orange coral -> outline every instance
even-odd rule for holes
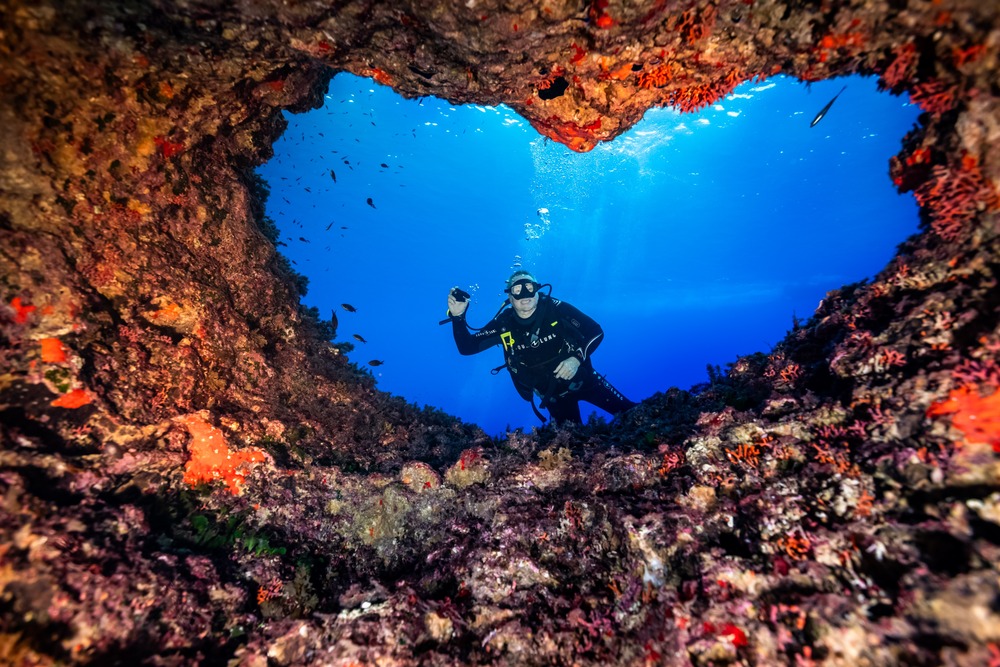
[[[50,363],[65,363],[67,358],[63,344],[58,338],[46,338],[39,341],[41,346],[41,357],[43,362]]]
[[[804,560],[807,556],[812,546],[808,538],[804,536],[800,537],[793,535],[788,535],[778,539],[777,543],[785,552],[789,556],[795,560]]]
[[[377,82],[384,85],[392,85],[392,78],[390,74],[383,70],[379,68],[372,68],[370,76]]]
[[[86,390],[82,389],[75,389],[52,401],[50,405],[54,407],[60,407],[69,409],[73,409],[81,407],[92,402],[92,398]]]
[[[237,451],[230,450],[225,441],[225,437],[222,431],[194,415],[187,415],[177,420],[186,427],[193,438],[189,446],[190,458],[185,467],[184,482],[193,486],[201,483],[222,480],[233,495],[239,495],[242,491],[241,487],[245,480],[246,470],[254,464],[264,461],[263,451],[254,448]]]
[[[283,585],[279,578],[274,578],[267,587],[259,585],[257,597],[258,604],[261,604],[276,597],[280,596]]]
[[[984,397],[980,396],[978,391],[969,385],[964,385],[951,391],[947,399],[933,404],[927,410],[927,417],[952,415],[952,425],[964,434],[966,442],[990,444],[995,452],[1000,453],[1000,390],[995,390],[991,395]]]
[[[790,383],[799,378],[801,374],[801,366],[791,361],[785,368],[781,370],[780,375],[781,379],[786,383]]]
[[[736,449],[727,451],[727,456],[732,463],[742,462],[752,468],[756,469],[759,464],[759,458],[760,450],[755,444],[740,444]]]

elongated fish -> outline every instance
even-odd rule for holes
[[[846,88],[846,84],[819,112],[811,122],[810,127],[814,127],[818,123],[819,123],[829,110],[834,102],[839,96]]]

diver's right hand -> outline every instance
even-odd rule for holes
[[[469,304],[469,300],[463,301],[457,300],[454,295],[454,290],[458,289],[457,285],[448,293],[448,311],[450,316],[457,317],[463,316]]]

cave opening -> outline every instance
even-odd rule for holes
[[[447,290],[456,284],[474,294],[468,321],[482,327],[502,303],[502,281],[518,266],[535,271],[554,293],[595,318],[607,332],[594,366],[635,401],[675,386],[686,389],[706,380],[706,365],[725,366],[739,355],[768,350],[798,321],[806,321],[828,290],[873,276],[894,256],[896,245],[917,230],[917,208],[911,195],[898,195],[887,174],[889,160],[920,112],[905,99],[877,91],[876,79],[857,76],[805,85],[789,77],[742,85],[717,103],[694,115],[654,108],[628,133],[583,155],[544,139],[509,107],[457,106],[436,98],[406,99],[371,80],[341,73],[332,80],[323,107],[306,114],[286,114],[289,126],[274,147],[275,157],[258,170],[272,189],[266,211],[280,229],[281,251],[309,281],[303,304],[340,323],[334,341],[353,345],[348,358],[372,372],[382,390],[447,411],[494,433],[539,424],[528,405],[514,393],[508,379],[489,374],[503,360],[499,351],[464,359],[456,352],[449,327],[440,327]],[[809,122],[844,85],[846,89],[813,128]]]

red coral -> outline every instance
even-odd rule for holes
[[[392,85],[392,76],[385,71],[379,68],[372,68],[370,75],[375,81],[383,85]]]
[[[722,628],[719,635],[730,640],[736,648],[747,646],[748,642],[745,632],[736,626],[730,623],[726,623]]]
[[[14,311],[14,321],[18,324],[24,324],[28,321],[30,314],[36,310],[36,306],[33,305],[23,304],[20,297],[15,297],[10,301],[10,306]]]
[[[934,114],[942,114],[954,108],[957,103],[957,91],[954,86],[939,80],[933,80],[915,85],[910,93],[911,102],[919,105],[922,110]]]
[[[565,74],[565,70],[560,66],[556,66],[552,71],[545,75],[543,75],[537,80],[535,85],[538,90],[546,90],[550,88],[555,81],[557,79]]]
[[[598,27],[602,29],[607,29],[614,25],[615,21],[606,11],[609,4],[609,0],[591,0],[590,6],[588,10],[588,15],[591,21]]]
[[[184,147],[182,143],[177,143],[171,142],[161,136],[156,136],[153,140],[155,144],[159,147],[163,156],[168,159],[182,151]]]
[[[649,89],[655,87],[661,87],[665,85],[673,78],[675,67],[674,63],[664,63],[655,67],[641,71],[638,77],[638,84],[640,88]]]
[[[689,43],[693,43],[711,34],[715,24],[717,16],[717,9],[712,5],[710,5],[699,13],[693,8],[687,10],[683,12],[678,23],[677,28],[684,40]]]
[[[980,58],[985,51],[986,47],[981,44],[977,44],[964,49],[954,48],[952,54],[956,66],[961,66],[970,62],[974,62]]]
[[[888,88],[894,88],[910,78],[915,70],[917,59],[917,52],[915,44],[910,42],[896,47],[893,52],[894,56],[892,63],[888,66],[883,74],[883,79]]]
[[[951,166],[937,165],[932,169],[930,178],[915,190],[914,194],[919,204],[929,212],[932,230],[945,241],[955,241],[963,232],[967,223],[975,217],[981,205],[988,208],[996,205],[996,199],[990,187],[982,175],[976,160],[970,156],[964,156],[960,164]]]
[[[691,86],[673,92],[669,104],[683,113],[690,113],[698,111],[714,103],[724,96],[730,93],[735,86],[723,81]]]

